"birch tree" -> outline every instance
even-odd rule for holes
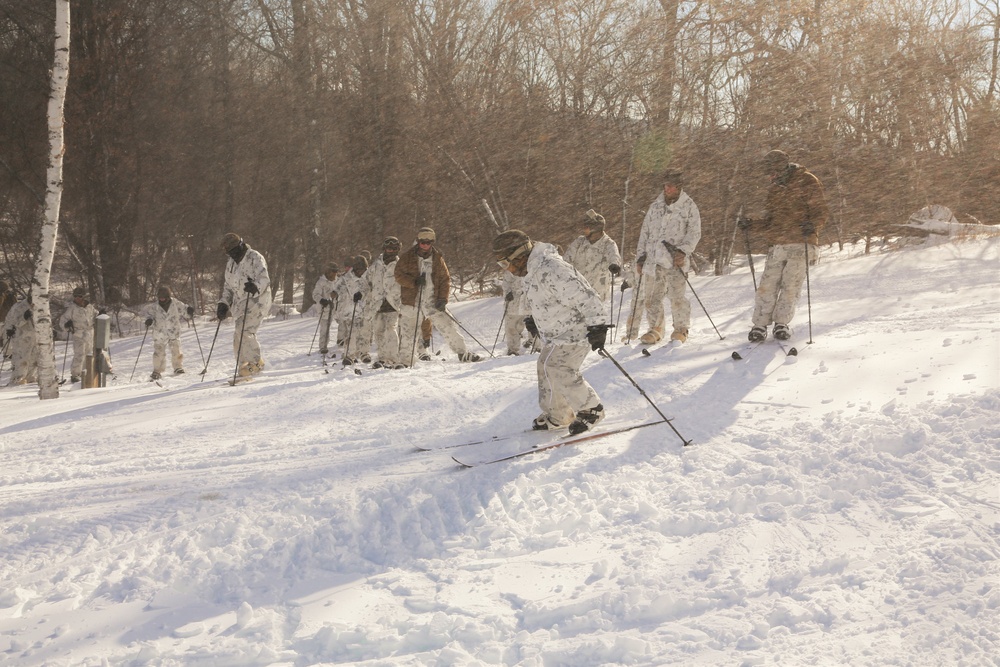
[[[55,52],[47,114],[49,145],[49,162],[47,171],[44,219],[40,234],[39,250],[32,287],[36,340],[39,352],[38,370],[39,396],[42,400],[60,397],[55,367],[54,348],[49,298],[49,285],[57,238],[62,191],[64,146],[64,108],[69,71],[70,5],[69,0],[56,0]]]

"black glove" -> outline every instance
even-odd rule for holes
[[[361,301],[363,297],[362,293],[359,291],[353,294],[353,301],[356,303]]]
[[[624,279],[620,287],[620,291],[624,292],[626,290],[630,288],[631,286],[627,279]]]
[[[642,266],[645,262],[647,258],[647,255],[648,254],[644,253],[638,257],[636,261],[637,266]]]
[[[6,330],[6,334],[8,338],[9,339],[13,337],[16,332],[16,331],[15,327],[11,327]]]
[[[606,343],[608,330],[611,328],[610,325],[603,324],[601,325],[592,325],[587,327],[587,339],[593,351],[603,349]]]
[[[106,315],[107,313],[107,312],[106,308],[101,308],[98,310],[98,314],[101,315]]]
[[[532,316],[527,316],[524,320],[525,327],[529,334],[533,337],[539,337],[539,332],[537,326]]]
[[[30,310],[26,310],[23,316],[25,320],[30,320],[32,317],[32,311]]]
[[[75,333],[75,326],[73,322],[68,320],[65,324],[65,328],[67,332],[71,333]]]
[[[609,265],[608,269],[613,276],[617,276],[621,273],[621,268],[617,263],[613,263]]]
[[[244,292],[251,295],[257,295],[259,292],[259,290],[255,283],[251,280],[248,280],[244,285]]]
[[[806,221],[800,224],[803,233],[803,237],[807,238],[815,234],[816,230],[814,223],[810,221]]]
[[[505,297],[505,301],[507,302],[511,302],[514,300],[514,296],[513,292],[508,292]]]
[[[741,230],[748,230],[752,224],[752,220],[749,218],[740,216],[737,220],[737,227]]]
[[[321,298],[319,302],[321,306],[322,307],[326,307],[330,306],[331,302],[330,300],[325,298]]]
[[[145,325],[147,328],[151,326],[152,325],[154,321],[153,318],[147,318],[145,321]]]
[[[219,302],[217,306],[217,319],[221,321],[225,318],[229,310],[229,306],[223,302]]]
[[[439,311],[445,311],[447,304],[447,300],[442,298],[435,300],[435,309]]]
[[[420,287],[424,286],[426,282],[426,278],[424,273],[420,273],[414,281],[415,287]]]
[[[195,311],[193,306],[188,306],[186,310],[187,314],[189,317],[193,317]]]

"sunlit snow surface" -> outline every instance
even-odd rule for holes
[[[449,350],[414,370],[353,372],[306,355],[317,321],[310,316],[268,321],[259,333],[269,366],[253,383],[230,388],[232,323],[223,324],[206,381],[193,330],[183,336],[188,375],[149,384],[151,349],[144,349],[134,383],[125,382],[138,355],[140,337],[115,340],[111,351],[119,374],[106,390],[63,389],[59,400],[39,401],[34,387],[0,389],[0,663],[14,665],[645,665],[997,665],[1000,648],[1000,241],[994,237],[862,256],[828,251],[811,271],[812,345],[809,341],[805,293],[794,326],[795,359],[770,341],[739,363],[729,355],[744,345],[752,299],[751,275],[692,276],[692,283],[726,340],[721,341],[695,300],[691,340],[677,349],[656,348],[648,358],[616,341],[608,349],[683,435],[695,442],[685,449],[667,426],[647,428],[500,464],[460,470],[449,457],[461,449],[417,453],[412,443],[444,445],[521,431],[537,413],[534,356],[503,357],[474,364],[459,364]],[[608,424],[653,420],[654,409],[611,362],[591,354],[583,369],[607,406]],[[504,303],[492,298],[453,304],[451,310],[475,337],[492,348]],[[198,328],[206,354],[216,326],[205,319]]]

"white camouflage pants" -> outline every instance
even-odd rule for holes
[[[433,306],[425,305],[420,308],[420,318],[430,319],[433,325],[444,338],[451,350],[457,355],[461,356],[467,354],[467,347],[456,322],[444,312],[436,310]],[[414,333],[417,323],[417,307],[402,305],[400,321],[400,335],[401,341],[400,362],[407,365],[412,365],[414,359],[419,356],[419,351],[414,342]],[[419,331],[416,337],[417,345],[421,345]]]
[[[154,334],[153,343],[154,352],[153,355],[153,370],[161,375],[166,372],[166,368],[167,348],[170,348],[172,365],[173,370],[183,369],[183,354],[181,350],[179,339],[168,339],[165,337],[159,337]]]
[[[37,382],[38,350],[34,326],[29,325],[17,328],[10,345],[10,353],[12,357],[12,364],[13,370],[10,384],[25,384]]]
[[[806,243],[771,246],[768,252],[764,270],[757,289],[752,320],[754,326],[766,327],[772,323],[789,324],[794,316],[806,274],[806,267],[804,259]],[[809,245],[809,261],[814,261],[816,257],[816,247]]]
[[[526,315],[511,309],[506,314],[504,320],[504,331],[508,354],[519,354],[521,350],[521,346],[522,334],[525,330],[524,320]]]
[[[72,336],[73,358],[71,364],[71,376],[77,377],[81,376],[86,356],[93,353],[93,330],[82,333],[74,333]]]
[[[686,289],[686,281],[684,273],[676,267],[665,267],[657,265],[655,271],[655,276],[644,275],[644,282],[648,281],[645,303],[650,330],[656,331],[662,339],[665,331],[665,322],[664,299],[669,299],[671,306],[673,331],[687,331],[690,325],[691,309],[689,299],[685,297]]]
[[[319,334],[319,350],[328,350],[329,344],[329,338],[332,320],[332,306],[321,306],[320,316],[318,324]]]
[[[539,405],[543,413],[552,422],[559,425],[566,425],[573,421],[580,410],[596,407],[601,401],[592,387],[584,378],[580,369],[590,349],[589,343],[559,344],[544,342],[537,363],[537,371],[539,395]]]
[[[241,303],[234,307],[235,322],[234,339],[234,353],[237,358],[238,368],[243,368],[244,364],[248,364],[252,372],[258,371],[264,367],[264,361],[257,336],[257,332],[263,320],[269,312],[272,299],[270,290],[264,290],[259,299],[250,299],[248,303]]]
[[[396,365],[399,361],[400,342],[399,325],[400,316],[397,311],[391,312],[377,312],[372,319],[373,335],[379,361],[385,364]]]

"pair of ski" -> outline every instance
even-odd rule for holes
[[[748,359],[752,353],[758,349],[762,345],[770,341],[764,340],[750,343],[737,350],[732,352],[731,357],[734,361],[744,361]],[[775,339],[774,341],[779,345],[787,357],[796,357],[799,353],[796,347],[792,346],[788,346],[782,341]]]
[[[655,421],[622,426],[606,425],[599,425],[590,430],[575,435],[566,433],[553,437],[553,431],[539,431],[531,430],[511,435],[497,436],[475,441],[458,443],[440,446],[427,446],[417,445],[417,449],[424,451],[432,451],[475,448],[473,452],[464,452],[452,456],[452,460],[464,468],[469,468],[508,461],[571,445],[576,445],[617,434],[666,423],[663,419]],[[538,437],[542,441],[527,448],[518,448],[511,452],[499,453],[484,451],[485,447],[474,447],[478,445],[493,445],[524,440],[530,441]],[[478,452],[480,456],[474,456]]]

